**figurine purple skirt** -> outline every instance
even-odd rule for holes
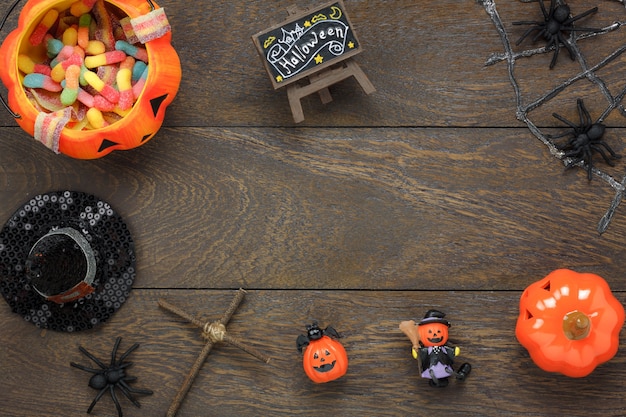
[[[424,370],[421,374],[422,378],[432,379],[433,375],[437,379],[441,379],[446,378],[450,376],[454,373],[453,369],[449,366],[442,363],[437,363]]]

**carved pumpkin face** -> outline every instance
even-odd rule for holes
[[[144,44],[148,57],[148,73],[144,87],[132,108],[119,120],[105,127],[88,130],[71,129],[67,127],[62,130],[58,145],[59,152],[72,157],[82,159],[92,159],[101,157],[115,150],[125,150],[137,147],[145,143],[155,135],[161,126],[165,115],[165,109],[173,100],[178,90],[181,78],[181,70],[179,58],[171,43],[171,31]],[[23,76],[18,67],[18,54],[24,54],[35,60],[45,55],[45,49],[31,46],[28,39],[47,12],[53,9],[60,11],[67,11],[76,0],[29,0],[24,6],[20,14],[17,28],[8,35],[0,48],[0,77],[8,90],[8,103],[11,110],[19,116],[16,121],[30,136],[35,136],[35,126],[37,117],[40,113],[30,101],[22,85]],[[150,12],[150,4],[145,0],[104,0],[107,7],[116,9],[131,19],[143,16]]]
[[[347,354],[342,344],[336,340],[323,335],[320,339],[311,341],[304,351],[303,363],[304,371],[311,380],[317,383],[325,383],[339,378],[347,373],[348,363]]]
[[[425,347],[442,346],[447,342],[449,333],[448,329],[448,325],[441,323],[428,323],[424,324],[419,324],[418,329],[420,341]]]

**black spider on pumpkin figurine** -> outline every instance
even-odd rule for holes
[[[562,43],[568,51],[571,59],[575,60],[575,53],[573,47],[566,38],[563,32],[594,32],[600,29],[578,27],[574,27],[574,22],[598,11],[597,6],[571,18],[571,12],[570,7],[566,4],[561,3],[557,4],[557,0],[551,0],[550,6],[547,11],[543,0],[539,0],[539,4],[544,17],[544,21],[519,21],[513,22],[513,25],[532,25],[518,40],[515,45],[519,45],[528,36],[533,32],[537,32],[532,39],[535,43],[542,35],[547,42],[546,49],[553,47],[555,50],[549,67],[552,69],[555,65],[560,49]]]
[[[611,147],[602,139],[606,129],[605,125],[597,121],[593,123],[590,114],[586,108],[582,99],[577,99],[577,105],[579,116],[579,126],[554,112],[553,116],[573,129],[558,135],[545,135],[551,139],[556,139],[568,136],[571,138],[565,143],[559,145],[555,144],[557,149],[563,151],[563,157],[573,159],[567,164],[566,168],[570,168],[583,161],[586,165],[588,181],[592,179],[592,156],[594,152],[599,153],[608,165],[614,166],[613,161],[609,158],[618,159],[622,157],[615,153]]]
[[[128,383],[136,380],[136,377],[127,376],[125,370],[132,365],[132,362],[124,362],[127,356],[140,346],[137,343],[130,347],[125,353],[120,356],[119,360],[116,359],[118,349],[122,338],[118,336],[111,354],[111,361],[108,366],[94,356],[81,346],[79,346],[79,350],[86,356],[99,366],[102,369],[92,368],[71,362],[70,365],[77,368],[94,374],[89,381],[90,387],[99,391],[86,412],[90,414],[94,407],[108,389],[116,408],[119,417],[123,417],[121,406],[115,393],[116,386],[135,406],[139,408],[140,404],[132,395],[132,393],[138,394],[149,395],[154,394],[151,390],[131,388]]]
[[[321,329],[315,320],[311,325],[306,325],[307,334],[298,336],[296,342],[297,348],[299,352],[303,352],[303,368],[307,376],[315,383],[324,383],[335,380],[346,374],[348,367],[348,356],[342,344],[336,339],[340,337],[339,333],[331,326]]]

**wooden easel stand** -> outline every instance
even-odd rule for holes
[[[328,87],[338,82],[348,78],[354,76],[362,89],[368,95],[375,92],[375,88],[366,75],[355,61],[351,59],[347,59],[333,67],[307,77],[310,83],[303,86],[296,83],[287,86],[287,94],[294,121],[297,123],[304,121],[304,115],[300,100],[305,97],[314,93],[319,93],[323,105],[332,101],[332,97],[329,92]]]

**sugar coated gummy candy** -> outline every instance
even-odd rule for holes
[[[77,129],[98,129],[113,123],[131,110],[144,86],[148,71],[148,54],[145,48],[128,28],[129,17],[104,0],[77,0],[70,4],[69,9],[62,11],[53,8],[45,13],[28,38],[34,52],[19,54],[18,59],[18,68],[22,76],[22,84],[33,105],[41,112],[55,113],[64,107],[73,108],[72,115],[67,127]]]

